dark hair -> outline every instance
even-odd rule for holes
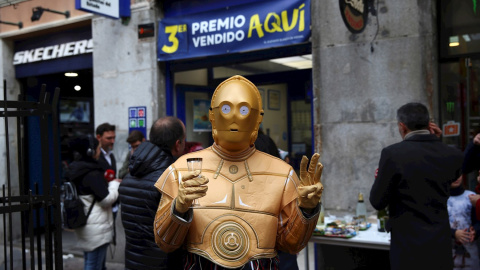
[[[255,148],[260,151],[267,153],[280,159],[280,155],[277,147],[275,143],[269,136],[264,134],[262,130],[260,129],[256,140],[254,144],[255,144]]]
[[[142,141],[145,138],[143,133],[141,131],[137,130],[133,130],[129,135],[127,139],[126,138],[127,143],[131,144],[138,141]]]
[[[397,120],[402,123],[406,125],[411,131],[424,129],[428,128],[430,120],[429,114],[428,110],[426,106],[420,103],[407,103],[399,108],[397,111]]]
[[[181,120],[176,117],[168,116],[159,119],[153,124],[149,134],[150,142],[158,146],[163,150],[171,151],[177,141],[185,137],[184,130]]]
[[[100,124],[96,129],[96,135],[98,135],[102,136],[104,132],[111,131],[115,131],[115,126],[108,123],[102,123],[104,124]]]
[[[69,149],[73,154],[74,160],[89,161],[93,161],[93,155],[95,152],[96,147],[95,144],[96,139],[95,139],[90,135],[83,135],[81,136],[75,137],[70,140],[68,144],[69,148]]]

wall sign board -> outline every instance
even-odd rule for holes
[[[445,137],[449,137],[458,136],[460,135],[460,124],[459,122],[449,121],[448,122],[444,124],[442,129],[444,138]]]
[[[339,0],[339,4],[342,17],[345,24],[349,30],[353,33],[361,33],[365,28],[367,22],[368,14],[368,5],[367,0]]]
[[[139,39],[143,38],[154,37],[155,35],[155,30],[154,23],[151,23],[147,24],[142,24],[138,25],[138,37]]]
[[[260,1],[253,4],[245,4],[183,16],[164,18],[159,22],[158,37],[158,61],[164,61],[218,55],[277,47],[307,42],[311,34],[310,29],[310,0],[277,0],[273,1]]]
[[[79,40],[65,43],[38,47],[34,49],[19,51],[15,52],[14,57],[13,65],[25,64],[35,62],[55,59],[69,56],[73,56],[82,54],[91,53],[93,52],[93,41],[90,37],[90,39]]]
[[[134,107],[129,107],[128,110],[129,132],[129,134],[134,130],[138,130],[142,132],[144,135],[146,139],[147,137],[147,113],[146,106],[136,106]]]
[[[15,77],[20,78],[70,71],[75,67],[75,70],[86,69],[90,69],[93,65],[92,54],[94,45],[92,39],[91,26],[85,27],[74,28],[62,31],[57,31],[38,36],[21,39],[14,41],[14,53],[12,63],[15,69]]]
[[[117,19],[121,17],[130,17],[131,12],[130,11],[130,0],[75,0],[75,7],[76,9],[101,15]]]

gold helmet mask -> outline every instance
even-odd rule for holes
[[[209,119],[212,124],[212,133],[215,143],[226,150],[234,152],[241,151],[253,146],[258,134],[259,126],[263,118],[262,100],[259,92],[256,86],[251,82],[242,76],[236,75],[222,82],[216,89],[212,97],[209,115]]]

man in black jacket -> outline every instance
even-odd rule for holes
[[[125,256],[125,269],[176,269],[181,265],[181,250],[167,255],[156,245],[153,230],[153,225],[156,212],[161,196],[154,186],[160,175],[174,162],[175,158],[182,154],[185,146],[185,127],[180,119],[173,117],[165,117],[157,120],[153,125],[149,135],[150,141],[143,142],[132,155],[129,165],[130,173],[123,179],[119,189],[121,206],[121,215],[126,237]]]
[[[417,103],[409,103],[399,108],[397,112],[398,128],[403,141],[384,148],[381,153],[377,176],[370,192],[370,201],[373,207],[378,210],[389,207],[389,222],[386,229],[391,231],[390,263],[392,269],[453,269],[449,218],[447,208],[447,201],[449,197],[450,185],[460,176],[463,158],[462,152],[441,142],[435,134],[439,131],[437,126],[429,122],[429,114],[427,109],[424,105]]]
[[[116,136],[115,131],[115,126],[108,123],[103,123],[96,128],[96,137],[100,144],[101,148],[101,153],[98,160],[98,164],[105,170],[103,171],[109,170],[107,169],[113,170],[114,175],[116,175],[116,162],[115,158],[113,154],[113,149],[115,141]]]

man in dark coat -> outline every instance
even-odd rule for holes
[[[115,141],[116,136],[115,131],[115,126],[108,123],[103,123],[96,128],[96,137],[100,145],[101,149],[101,153],[98,160],[98,163],[106,172],[108,169],[113,170],[114,175],[116,175],[116,162],[115,158],[113,154],[113,149]]]
[[[397,112],[398,128],[403,141],[384,148],[381,153],[377,176],[370,193],[370,201],[373,207],[378,210],[383,209],[388,206],[390,219],[387,228],[391,233],[390,261],[392,269],[453,269],[452,251],[447,203],[451,183],[460,176],[463,158],[462,152],[441,142],[437,136],[441,133],[437,126],[429,122],[429,114],[427,108],[419,103],[409,103],[399,108]]]
[[[119,189],[121,206],[121,215],[126,237],[125,256],[125,269],[140,269],[144,270],[153,269],[175,269],[181,265],[181,251],[168,254],[162,252],[155,242],[153,228],[154,218],[162,195],[153,187],[159,177],[174,161],[176,157],[182,154],[185,146],[185,126],[177,117],[165,117],[157,120],[152,127],[149,135],[150,141],[143,142],[132,155],[129,165],[129,173],[123,179]]]
[[[115,141],[116,136],[115,131],[115,126],[108,123],[104,123],[99,125],[96,129],[96,137],[100,146],[100,150],[101,152],[98,158],[97,162],[103,170],[105,179],[108,181],[114,180],[119,181],[121,180],[116,177],[117,173],[116,162],[113,152],[113,149]],[[116,229],[115,222],[117,215],[119,207],[118,206],[119,204],[117,200],[112,207],[113,216],[114,220],[114,228],[113,245],[116,245]]]

